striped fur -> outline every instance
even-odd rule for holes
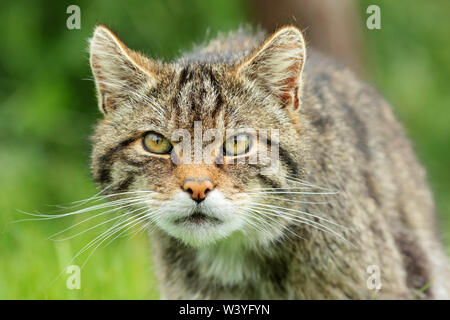
[[[357,79],[352,73],[312,50],[306,51],[301,31],[294,27],[284,27],[264,41],[262,33],[253,34],[244,30],[224,35],[170,63],[151,60],[129,49],[107,28],[99,26],[91,40],[91,66],[95,77],[100,108],[105,115],[99,122],[93,135],[92,170],[94,179],[101,188],[111,185],[110,192],[152,190],[151,205],[159,212],[155,220],[158,228],[151,234],[153,249],[162,296],[166,298],[332,299],[411,298],[415,296],[426,299],[449,298],[449,276],[448,263],[437,237],[432,196],[426,183],[425,171],[417,162],[410,144],[386,102],[371,88]],[[279,129],[279,140],[269,138],[260,143],[279,147],[280,168],[277,175],[262,175],[262,163],[175,164],[169,158],[149,155],[141,146],[140,137],[152,130],[170,138],[176,129],[185,129],[193,138],[195,121],[201,121],[204,131],[215,128],[222,132],[229,128]],[[207,176],[215,184],[215,189],[202,205],[203,210],[224,220],[224,225],[187,230],[173,226],[168,218],[181,216],[193,208],[189,196],[180,189],[185,178],[193,175]],[[367,268],[373,265],[380,267],[382,287],[377,293],[367,287]],[[309,223],[297,223],[302,219],[308,219]],[[421,288],[430,284],[429,288],[419,293]],[[317,228],[324,225],[330,230]]]

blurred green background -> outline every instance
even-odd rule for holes
[[[0,142],[0,299],[157,299],[159,295],[153,273],[148,243],[144,234],[120,238],[107,247],[98,249],[83,269],[81,290],[68,290],[65,284],[67,275],[56,278],[80,248],[94,237],[101,227],[70,240],[57,242],[46,239],[51,235],[80,221],[80,217],[9,224],[15,220],[28,218],[16,210],[48,212],[55,211],[47,204],[64,204],[89,197],[97,192],[89,174],[89,135],[99,115],[88,63],[87,42],[96,23],[105,24],[116,30],[127,45],[155,57],[168,59],[221,31],[232,30],[243,24],[256,22],[249,2],[236,0],[194,1],[159,0],[116,2],[104,1],[76,1],[81,9],[81,30],[67,30],[66,25],[66,7],[75,2],[55,1],[3,1],[0,15]],[[427,168],[437,203],[442,237],[450,246],[450,131],[449,127],[450,107],[450,1],[359,1],[360,27],[362,31],[367,79],[390,101],[413,141],[420,159]],[[365,8],[374,2],[382,8],[382,29],[370,31],[365,28]],[[100,221],[95,219],[85,224],[93,226]],[[87,254],[74,262],[81,265]]]

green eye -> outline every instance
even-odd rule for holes
[[[224,143],[223,147],[224,155],[229,156],[234,156],[241,155],[247,153],[250,149],[252,142],[251,136],[247,134],[240,134],[230,138]]]
[[[170,142],[163,136],[155,132],[150,132],[143,136],[142,141],[144,148],[148,151],[152,153],[159,154],[169,154],[173,148]]]

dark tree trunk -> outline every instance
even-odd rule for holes
[[[336,58],[351,67],[357,72],[362,73],[361,34],[361,29],[365,24],[361,20],[358,13],[359,5],[352,0],[250,0],[256,20],[266,31],[271,32],[284,25],[291,24],[297,25],[303,30],[308,44],[319,50]]]

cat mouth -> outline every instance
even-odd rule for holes
[[[222,222],[217,218],[206,215],[199,211],[194,211],[193,213],[188,216],[176,219],[175,222],[176,224],[187,223],[196,225],[209,224],[216,224]]]

